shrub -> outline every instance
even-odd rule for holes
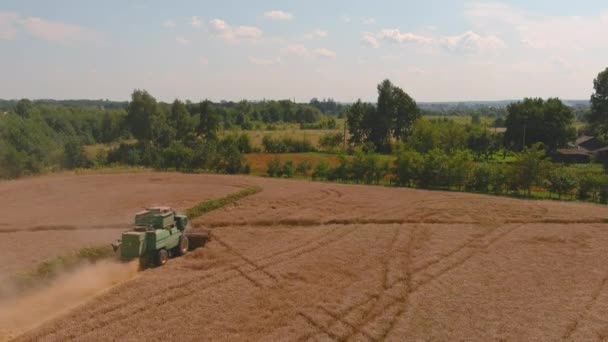
[[[282,166],[280,169],[280,173],[279,176],[281,177],[288,178],[292,178],[295,172],[295,168],[292,160],[287,160]]]
[[[324,150],[329,152],[333,152],[339,149],[341,144],[343,143],[343,137],[344,137],[342,133],[326,133],[320,137],[319,143],[319,147]]]
[[[328,178],[329,168],[330,170],[329,164],[325,161],[323,160],[319,162],[316,165],[312,174],[312,179],[315,180],[325,180]]]
[[[281,171],[281,161],[279,157],[275,156],[272,160],[267,163],[267,175],[271,177],[278,177]]]
[[[424,188],[431,188],[444,187],[448,185],[449,170],[448,169],[449,158],[441,149],[433,149],[424,155],[423,170],[420,179],[420,185]]]
[[[290,137],[273,138],[271,135],[265,135],[262,142],[265,151],[268,153],[295,153],[310,152],[314,152],[315,150],[311,142],[307,139],[297,140]]]
[[[308,160],[303,160],[297,164],[296,168],[296,172],[301,175],[306,176],[312,169],[312,163]]]
[[[82,141],[77,138],[71,138],[65,143],[64,148],[65,167],[70,169],[77,168],[82,168],[90,166],[91,162],[87,158]]]
[[[487,193],[492,180],[492,173],[490,168],[487,163],[483,163],[475,166],[470,174],[466,183],[466,191],[474,191],[483,193]]]
[[[422,155],[416,151],[404,150],[398,152],[393,170],[394,176],[394,180],[398,186],[415,186],[420,178],[424,165],[424,161]]]
[[[569,193],[576,188],[577,184],[576,178],[574,176],[566,167],[561,166],[552,170],[551,171],[548,176],[548,191],[558,194],[558,198],[561,199],[562,195]]]

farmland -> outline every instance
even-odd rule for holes
[[[205,247],[170,261],[165,267],[143,271],[90,293],[72,309],[44,317],[15,340],[111,340],[124,338],[196,340],[212,336],[214,340],[420,340],[485,340],[560,339],[589,340],[608,335],[608,323],[602,313],[608,309],[606,258],[608,242],[605,205],[522,200],[463,193],[320,183],[244,176],[190,175],[144,171],[136,173],[57,175],[0,182],[3,205],[7,209],[1,223],[4,246],[10,258],[1,271],[6,274],[27,270],[41,260],[81,246],[83,241],[92,245],[108,243],[131,221],[131,214],[147,204],[167,204],[183,210],[205,199],[226,195],[249,186],[258,186],[262,191],[193,221],[194,230],[210,230],[212,239]],[[28,239],[27,249],[15,242]]]

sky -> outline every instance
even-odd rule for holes
[[[519,99],[525,97],[559,97],[565,99],[588,99],[593,90],[593,80],[608,64],[608,2],[604,0],[506,0],[498,2],[442,0],[413,1],[407,0],[323,0],[240,0],[211,1],[207,0],[116,0],[94,1],[70,0],[0,0],[0,99],[30,98],[127,100],[134,89],[145,89],[160,100],[187,99],[236,100],[288,99],[304,102],[314,98],[331,98],[343,102],[376,99],[376,84],[388,78],[418,101],[455,101]]]

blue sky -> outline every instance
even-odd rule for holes
[[[425,1],[316,1],[229,0],[219,1],[116,0],[98,1],[62,0],[49,1],[3,0],[0,4],[0,98],[90,98],[127,99],[133,89],[146,89],[157,98],[168,101],[176,98],[196,100],[207,98],[214,100],[273,99],[294,98],[298,101],[307,101],[313,97],[332,97],[340,101],[371,100],[375,98],[375,85],[388,77],[419,101],[489,100],[512,99],[534,96],[585,100],[591,94],[593,78],[608,65],[608,3],[604,1],[531,1],[515,0],[498,2],[433,0]]]

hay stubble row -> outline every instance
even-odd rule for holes
[[[211,229],[211,243],[183,258],[172,260],[165,268],[150,270],[65,315],[21,336],[21,340],[51,339],[109,340],[124,337],[152,340],[171,339],[194,340],[206,337],[216,340],[348,340],[365,341],[417,339],[444,340],[599,339],[608,335],[608,322],[603,314],[608,310],[607,268],[608,250],[607,209],[601,206],[554,202],[534,202],[467,194],[328,184],[254,178],[200,175],[196,182],[228,187],[232,184],[261,186],[263,192],[194,221],[197,229]]]

